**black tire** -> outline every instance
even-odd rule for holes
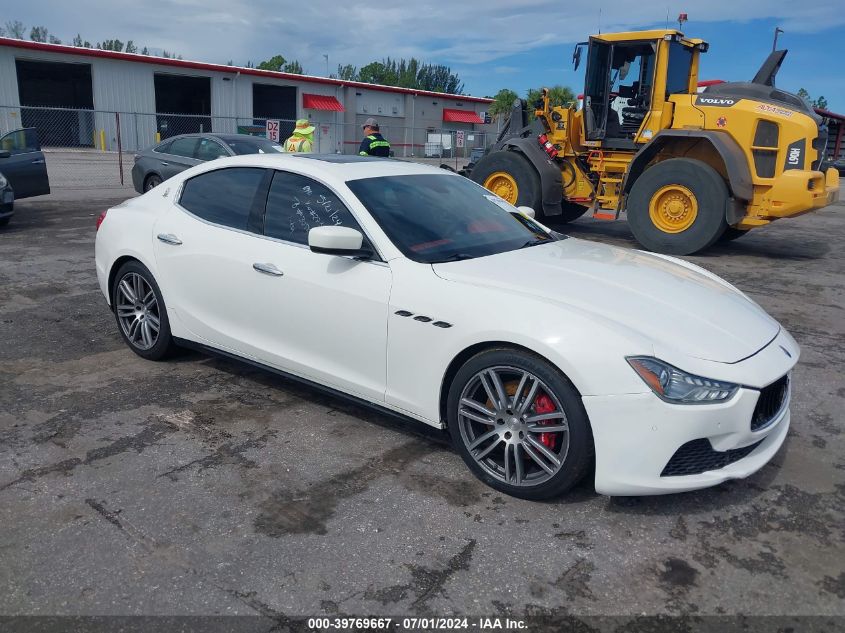
[[[157,174],[150,174],[145,178],[143,188],[144,193],[145,193],[162,183],[162,178]]]
[[[564,200],[561,204],[562,211],[561,215],[545,217],[549,223],[556,224],[554,223],[560,224],[572,222],[585,214],[588,208],[574,203],[568,202]]]
[[[627,206],[628,223],[636,240],[648,250],[671,255],[688,255],[705,249],[721,237],[727,227],[725,211],[729,193],[726,183],[714,169],[702,161],[684,158],[676,158],[660,162],[647,169],[635,182],[628,197]],[[674,233],[661,230],[652,220],[649,209],[652,198],[662,187],[679,184],[693,194],[698,208],[694,221],[684,230]]]
[[[514,151],[499,150],[490,152],[481,158],[472,169],[471,179],[484,187],[486,181],[497,172],[503,172],[509,175],[516,183],[516,201],[507,200],[516,206],[528,206],[535,210],[538,218],[542,211],[542,197],[539,175],[528,159],[518,152]],[[504,194],[502,198],[509,199]]]
[[[160,290],[151,272],[140,262],[133,260],[123,264],[114,277],[112,288],[112,310],[116,320],[119,332],[124,341],[131,350],[143,358],[154,361],[163,360],[169,356],[175,351],[176,347],[172,337],[166,307]],[[156,306],[156,310],[152,312],[159,321],[159,329],[154,343],[151,347],[144,349],[141,343],[130,339],[119,316],[119,286],[124,279],[131,279],[133,275],[140,276],[145,282],[154,295]]]
[[[737,229],[733,227],[728,227],[719,239],[719,241],[724,242],[732,241],[741,238],[749,232],[749,229]]]
[[[7,217],[1,218],[0,219],[0,227],[4,227],[8,225],[11,220],[12,215]]]
[[[454,445],[469,468],[482,482],[495,489],[511,496],[532,500],[540,500],[560,496],[582,480],[589,468],[594,454],[593,441],[588,418],[579,394],[566,377],[546,360],[527,352],[506,348],[498,348],[482,352],[471,358],[458,370],[449,388],[447,404],[447,418],[448,428]],[[552,477],[535,485],[513,485],[493,476],[478,463],[471,453],[459,417],[462,395],[479,373],[486,369],[503,367],[529,372],[541,380],[557,400],[566,416],[568,441],[566,453],[561,464]],[[523,458],[525,463],[537,468],[530,460]],[[503,431],[508,427],[502,426]]]

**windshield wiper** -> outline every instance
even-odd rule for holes
[[[458,261],[474,258],[476,256],[465,253],[455,253],[441,259],[433,261],[434,264],[439,263]]]
[[[548,243],[554,240],[549,239],[538,238],[534,238],[521,245],[520,249]]]

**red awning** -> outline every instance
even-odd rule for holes
[[[443,121],[446,122],[465,123],[478,124],[483,124],[484,122],[475,111],[467,111],[455,109],[449,109],[443,108]]]
[[[303,109],[311,109],[343,112],[345,111],[343,105],[333,96],[318,95],[303,93]]]

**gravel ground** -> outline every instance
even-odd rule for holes
[[[794,375],[793,425],[786,443],[774,460],[753,477],[700,492],[652,498],[609,498],[597,495],[588,482],[555,503],[532,503],[503,496],[477,483],[438,431],[396,421],[235,362],[189,352],[168,363],[144,362],[125,347],[96,284],[93,262],[94,218],[109,202],[91,199],[105,192],[20,202],[11,224],[0,238],[0,615],[253,615],[283,628],[293,617],[335,614],[545,616],[642,615],[823,615],[831,626],[845,624],[845,468],[843,424],[845,349],[845,207],[839,205],[755,232],[689,259],[728,279],[766,308],[795,336],[804,350]],[[626,224],[580,220],[564,229],[576,237],[634,246]]]

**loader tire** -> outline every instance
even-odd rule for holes
[[[671,255],[689,255],[708,248],[723,235],[727,227],[725,211],[729,193],[726,183],[714,169],[702,161],[684,158],[676,158],[660,162],[647,169],[635,182],[628,197],[627,206],[628,223],[636,240],[648,250]]]
[[[581,205],[564,200],[561,203],[562,214],[558,216],[551,216],[547,218],[548,222],[554,224],[564,224],[576,220],[586,213],[588,208]]]
[[[478,161],[472,170],[471,179],[499,196],[514,206],[527,206],[533,208],[538,216],[542,211],[542,198],[539,175],[529,161],[521,154],[515,151],[500,150],[489,152]]]
[[[749,232],[749,229],[737,229],[732,227],[728,227],[719,239],[720,242],[726,242],[735,240],[741,238]]]

